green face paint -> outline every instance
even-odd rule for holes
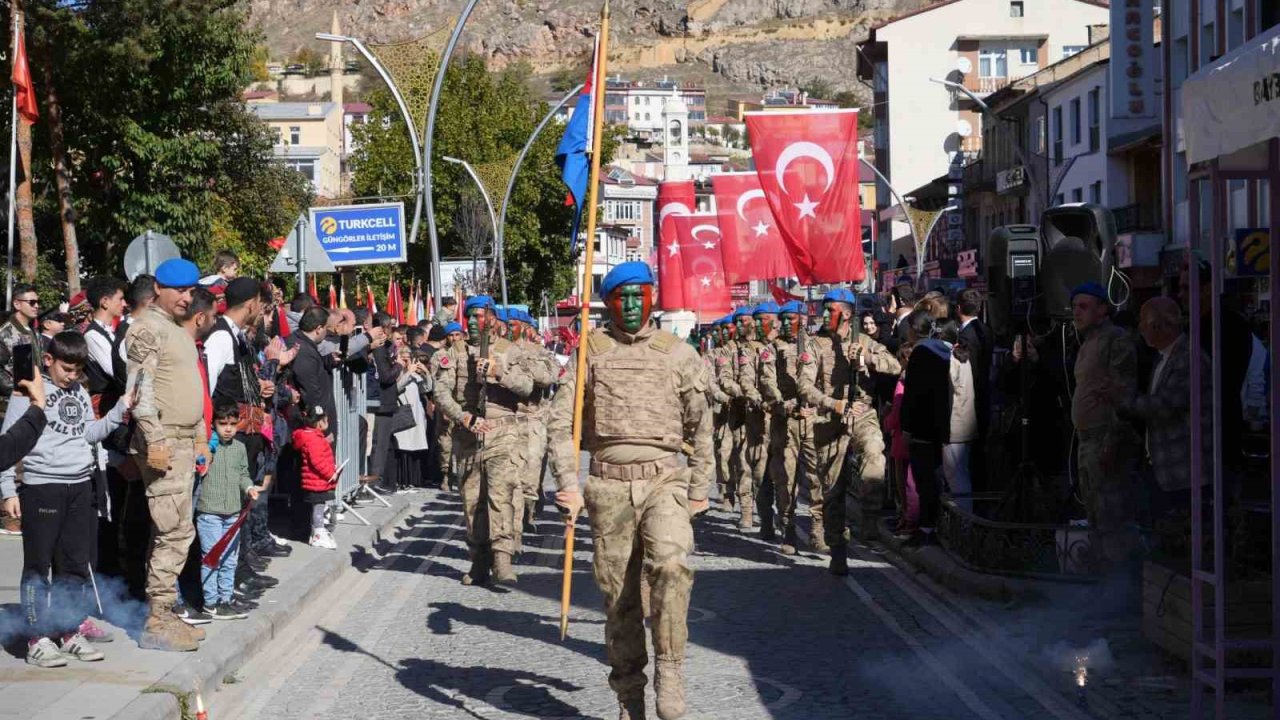
[[[487,309],[478,307],[473,309],[467,313],[468,326],[467,324],[468,343],[473,346],[479,346],[481,332],[488,332],[488,328],[486,327]]]

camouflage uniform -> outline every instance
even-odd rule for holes
[[[536,399],[532,412],[532,420],[528,425],[528,440],[529,444],[528,465],[522,477],[522,485],[527,517],[531,517],[530,511],[538,505],[542,499],[543,461],[546,456],[547,446],[547,424],[551,401],[557,386],[567,371],[560,365],[554,354],[539,343],[525,340],[518,343],[521,348],[537,357],[553,371],[551,383],[541,384],[535,389]]]
[[[811,483],[817,476],[816,455],[813,432],[814,420],[812,410],[805,411],[799,399],[799,353],[796,344],[777,339],[773,343],[770,361],[761,365],[761,391],[766,400],[771,401],[773,416],[770,428],[769,474],[771,478],[778,516],[778,523],[784,532],[784,550],[795,547],[794,517],[797,500],[797,474],[798,462],[802,462]]]
[[[744,343],[733,339],[726,347],[724,362],[718,375],[719,384],[729,399],[722,451],[727,481],[727,496],[737,500],[745,471],[743,454],[746,436],[746,400],[739,380],[738,367],[745,352]]]
[[[848,542],[845,502],[848,490],[848,475],[842,471],[850,438],[858,454],[860,483],[857,494],[860,510],[859,529],[864,537],[873,537],[876,532],[885,470],[884,441],[873,403],[871,373],[898,374],[901,365],[882,345],[860,334],[855,340],[821,336],[811,339],[809,347],[800,358],[800,399],[818,409],[813,431],[817,462],[816,473],[810,477],[810,497],[814,539],[821,536],[826,545],[844,547]],[[857,381],[853,383],[858,351],[864,355],[867,371],[858,371]],[[852,404],[846,411],[852,421],[835,413],[837,403],[842,400]]]
[[[435,376],[434,401],[451,426],[450,443],[464,508],[469,552],[473,571],[478,572],[480,577],[463,578],[467,582],[484,580],[490,561],[489,523],[482,485],[482,466],[477,460],[479,444],[478,437],[464,424],[463,417],[466,412],[478,418],[483,388],[476,375],[477,349],[465,343],[457,343],[446,351],[436,353],[431,358],[432,370]]]
[[[720,399],[721,404],[714,419],[714,446],[717,482],[722,509],[729,510],[736,496],[737,477],[733,473],[733,420],[735,401],[731,391],[738,386],[733,378],[733,363],[736,357],[736,342],[732,341],[718,349],[714,361],[714,372],[708,383],[710,391]]]
[[[490,544],[494,557],[495,569],[506,571],[518,546],[525,500],[522,478],[529,473],[531,424],[537,422],[538,397],[535,392],[538,387],[547,387],[557,379],[559,369],[552,356],[533,353],[505,339],[497,338],[490,345],[491,360],[499,370],[485,382],[484,418],[491,426],[480,453],[486,490]]]
[[[722,451],[726,434],[727,420],[727,410],[730,399],[718,381],[720,366],[725,362],[726,350],[723,346],[709,349],[703,358],[708,380],[708,411],[712,416],[713,451],[715,460],[715,475],[717,488],[722,499],[727,499],[728,493],[727,450]]]
[[[12,355],[14,347],[39,341],[39,335],[31,330],[16,323],[11,317],[0,326],[0,342],[4,347],[4,362],[0,370],[0,413],[4,412],[7,408],[9,398],[14,390],[13,361]],[[39,362],[39,350],[33,347],[33,357]]]
[[[633,336],[614,329],[593,331],[586,339],[588,349],[582,445],[591,454],[590,475],[584,496],[594,543],[594,575],[605,599],[606,618],[605,635],[611,686],[624,703],[643,696],[647,659],[641,593],[642,575],[651,587],[649,619],[659,678],[683,661],[688,634],[686,620],[694,573],[687,562],[693,543],[689,502],[707,499],[712,472],[712,444],[704,368],[694,349],[668,332],[646,327]],[[577,488],[577,458],[573,456],[572,427],[575,378],[571,372],[553,402],[549,428],[552,468],[560,490]],[[689,454],[688,468],[681,468],[676,455],[683,450]]]
[[[771,413],[770,404],[761,393],[760,374],[762,364],[772,362],[773,356],[767,345],[756,340],[750,340],[745,345],[744,350],[737,360],[737,376],[744,400],[742,463],[744,475],[749,473],[749,481],[739,482],[738,493],[740,514],[739,528],[750,529],[753,524],[752,513],[759,499],[761,525],[771,530],[773,521],[772,502],[772,488],[768,489],[767,497],[759,497],[767,471]]]

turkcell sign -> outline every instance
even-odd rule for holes
[[[310,216],[312,226],[321,245],[335,266],[401,263],[405,262],[407,253],[403,202],[310,208]]]

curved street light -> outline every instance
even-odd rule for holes
[[[504,250],[497,217],[489,194],[477,173],[467,161],[449,156],[443,156],[442,160],[454,164],[461,165],[467,172],[478,187],[487,207],[491,222],[494,241],[494,253],[496,257],[501,284],[502,300],[503,305],[508,305],[507,281],[505,271]]]
[[[934,82],[966,96],[979,107],[983,115],[988,117],[993,121],[998,122],[1002,119],[980,98],[963,84],[948,80],[930,77],[929,81]],[[1015,154],[1019,163],[1025,170],[1032,191],[1039,200],[1046,197],[1040,193],[1039,181],[1028,160],[1022,144],[1023,138],[1019,137],[1013,145]]]

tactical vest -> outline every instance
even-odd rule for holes
[[[109,344],[111,351],[112,368],[106,369],[100,367],[91,357],[85,365],[86,387],[90,395],[108,394],[118,397],[125,392],[127,374],[125,362],[120,358],[119,349],[123,339],[123,333],[117,334],[114,337],[95,321],[91,321],[85,331],[86,336],[91,333],[102,336]]]
[[[212,399],[252,405],[261,404],[260,390],[254,368],[256,356],[242,335],[237,334],[225,317],[218,317],[213,334],[224,332],[230,335],[233,354],[231,362],[225,365],[219,373]]]
[[[596,330],[589,336],[588,375],[590,384],[584,411],[585,438],[595,443],[614,444],[636,441],[640,444],[679,448],[683,440],[682,406],[678,391],[677,355],[675,351],[681,342],[677,337],[664,331],[657,331],[645,341],[632,344],[619,343],[602,330]]]

